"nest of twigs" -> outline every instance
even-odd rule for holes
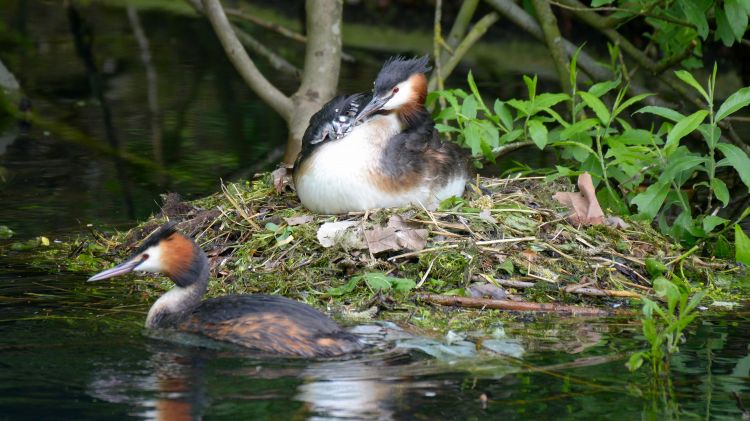
[[[215,279],[208,294],[265,292],[287,295],[318,305],[339,303],[356,312],[376,305],[388,309],[417,300],[453,305],[524,310],[600,313],[653,294],[648,266],[670,268],[679,262],[682,275],[706,280],[710,272],[730,266],[726,262],[707,262],[696,257],[681,258],[681,248],[646,224],[630,220],[627,227],[573,226],[566,218],[568,210],[551,198],[556,192],[575,190],[570,182],[546,182],[540,178],[478,179],[463,199],[442,204],[440,209],[432,212],[418,206],[333,216],[311,214],[302,207],[292,191],[277,194],[267,174],[252,181],[224,185],[221,192],[200,200],[185,203],[175,195],[165,195],[162,212],[133,230],[107,241],[116,252],[124,254],[167,219],[179,222],[178,228],[195,239],[208,254]],[[352,278],[374,275],[382,279],[411,279],[406,288],[373,288],[373,282],[351,283]]]

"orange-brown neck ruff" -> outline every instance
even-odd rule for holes
[[[179,286],[184,287],[196,281],[197,277],[198,268],[194,268],[195,264],[196,251],[193,242],[179,233],[175,233],[170,236],[162,240],[160,244],[162,251],[161,259],[165,274]]]
[[[407,85],[411,87],[411,95],[410,100],[397,110],[399,119],[406,128],[411,127],[421,118],[423,117],[424,111],[424,103],[426,99],[427,91],[427,80],[425,75],[421,73],[410,75]]]

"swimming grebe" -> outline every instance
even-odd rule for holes
[[[88,281],[96,281],[136,271],[163,273],[175,283],[175,287],[160,297],[150,308],[145,323],[146,328],[168,328],[190,333],[199,334],[216,340],[229,342],[263,352],[306,357],[329,357],[345,354],[362,349],[363,345],[357,336],[344,330],[324,314],[305,304],[279,296],[259,295],[233,295],[214,298],[202,301],[208,285],[209,269],[207,256],[191,239],[176,231],[175,223],[167,223],[147,238],[141,247],[126,262],[92,276]]]
[[[373,95],[363,108],[360,104],[370,96],[366,94],[335,98],[312,117],[302,143],[302,150],[294,168],[294,181],[298,196],[304,206],[316,213],[333,214],[377,208],[399,207],[411,204],[421,204],[432,210],[443,200],[449,197],[462,195],[468,178],[468,155],[456,144],[441,141],[430,114],[423,105],[428,91],[425,73],[430,70],[427,56],[413,59],[393,58],[386,61],[375,80]],[[330,125],[342,117],[344,122],[338,132],[331,130]]]

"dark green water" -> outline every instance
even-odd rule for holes
[[[671,386],[654,387],[645,370],[631,375],[624,366],[628,353],[644,347],[637,325],[629,320],[521,316],[480,332],[418,334],[385,325],[388,336],[377,340],[377,350],[344,360],[310,361],[261,358],[234,350],[189,345],[177,340],[151,337],[141,328],[147,309],[132,284],[126,282],[84,283],[89,274],[60,272],[52,265],[35,268],[25,263],[32,252],[12,252],[4,241],[0,248],[0,419],[220,418],[235,419],[653,419],[677,418],[738,419],[743,414],[733,394],[750,403],[750,322],[746,311],[704,317],[690,329],[688,339],[672,362]],[[53,239],[84,231],[86,224],[128,226],[158,209],[159,193],[174,190],[190,198],[216,190],[219,178],[241,177],[270,166],[266,159],[286,136],[284,124],[246,89],[224,57],[205,22],[162,11],[139,11],[140,23],[148,37],[152,62],[144,66],[132,23],[125,9],[81,2],[72,16],[59,2],[8,0],[0,4],[0,58],[15,73],[37,112],[55,128],[24,127],[0,115],[0,223],[13,229],[19,242],[42,234]],[[378,58],[345,68],[341,88],[345,91],[368,89]],[[115,147],[152,162],[148,165],[119,161],[95,151],[97,144]],[[275,81],[290,88],[293,82],[276,76]],[[157,108],[148,106],[149,94],[156,98]],[[149,65],[157,78],[148,80]]]

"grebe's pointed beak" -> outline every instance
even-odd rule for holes
[[[91,282],[105,279],[117,276],[131,272],[136,267],[143,262],[143,258],[140,256],[122,263],[112,268],[103,271],[89,278],[86,282]]]
[[[354,122],[356,124],[365,119],[371,115],[377,112],[391,99],[393,95],[387,95],[389,96],[377,97],[373,97],[372,99],[357,116]]]

